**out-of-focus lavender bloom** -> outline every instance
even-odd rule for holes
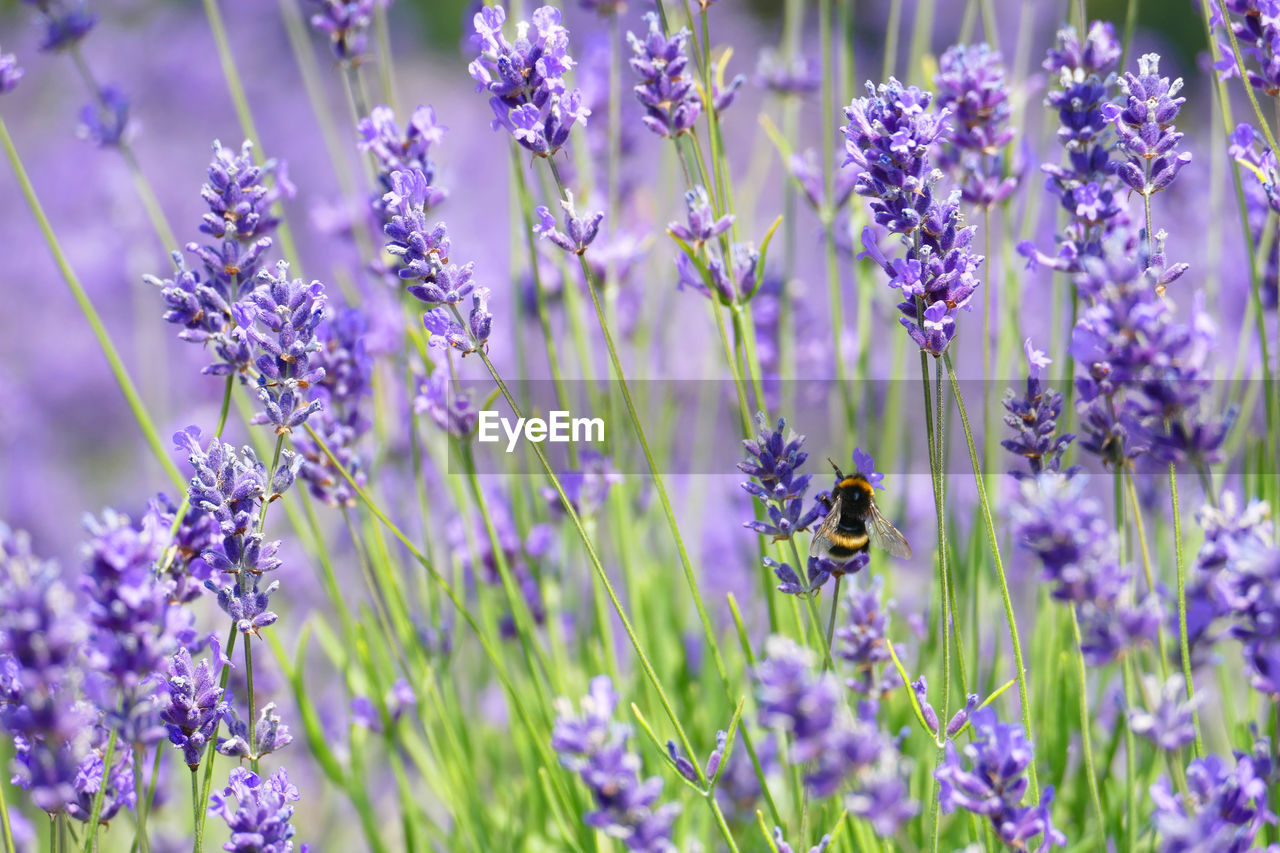
[[[949,140],[941,146],[940,166],[952,175],[961,188],[962,198],[969,203],[989,208],[1007,199],[1017,186],[1017,177],[1006,175],[1004,151],[1015,135],[1008,123],[1013,109],[1009,102],[1009,91],[1000,54],[984,43],[974,46],[954,45],[941,56],[939,73],[934,78],[938,108],[948,113],[953,130]]]
[[[538,206],[535,212],[539,221],[532,229],[535,233],[567,252],[579,255],[583,254],[599,233],[600,225],[606,215],[602,212],[588,213],[582,216],[578,216],[572,192],[566,191],[566,198],[561,201],[565,219],[565,232],[558,229],[556,220],[547,206]]]
[[[85,6],[84,0],[23,0],[39,11],[43,30],[40,51],[54,52],[68,49],[78,44],[92,29],[97,22],[97,16],[88,12]]]
[[[1242,123],[1231,134],[1228,141],[1228,152],[1235,161],[1248,169],[1253,176],[1244,180],[1247,219],[1251,238],[1255,247],[1262,247],[1266,230],[1275,230],[1269,215],[1271,211],[1280,212],[1280,173],[1275,154],[1263,144],[1261,138],[1251,125]],[[1280,299],[1280,241],[1271,238],[1261,284],[1261,296],[1264,308],[1274,309]]]
[[[1083,311],[1073,330],[1070,351],[1079,366],[1076,386],[1084,430],[1081,446],[1114,466],[1148,449],[1163,462],[1214,461],[1233,418],[1231,412],[1221,415],[1205,412],[1199,405],[1209,378],[1208,358],[1216,345],[1216,329],[1205,311],[1193,309],[1191,323],[1176,322],[1172,302],[1156,292],[1167,279],[1156,266],[1141,271],[1136,263],[1109,246],[1106,257],[1088,259],[1076,285],[1094,302]]]
[[[720,768],[724,753],[728,743],[728,732],[719,729],[716,736],[717,745],[709,755],[702,776],[709,782],[715,780]],[[691,783],[698,784],[698,774],[691,760],[681,754],[674,740],[667,740],[667,752],[678,773]]]
[[[1182,87],[1182,78],[1171,81],[1159,75],[1159,54],[1149,53],[1139,58],[1139,74],[1126,73],[1118,84],[1127,97],[1124,106],[1109,104],[1102,108],[1102,116],[1111,122],[1117,133],[1119,149],[1127,155],[1126,161],[1118,165],[1116,174],[1129,188],[1143,196],[1149,196],[1168,187],[1191,158],[1190,152],[1177,153],[1176,148],[1183,135],[1175,130],[1173,122],[1186,99],[1174,97]]]
[[[447,370],[438,367],[431,375],[419,381],[417,394],[414,399],[415,414],[427,413],[440,429],[458,438],[467,438],[475,431],[480,414],[470,394],[453,387],[447,376]]]
[[[268,702],[260,711],[254,727],[253,739],[250,743],[248,724],[237,716],[233,706],[229,706],[226,716],[228,737],[218,739],[217,751],[224,755],[257,761],[263,757],[279,750],[291,743],[293,739],[290,731],[279,715],[274,702]]]
[[[289,279],[289,263],[279,260],[275,276],[264,270],[258,274],[258,286],[248,298],[253,310],[245,306],[242,311],[249,339],[258,352],[254,361],[258,372],[257,391],[265,411],[254,416],[252,423],[273,425],[277,434],[285,434],[302,425],[323,406],[320,400],[309,399],[309,389],[324,378],[325,371],[316,355],[323,347],[315,332],[325,315],[327,302],[322,283],[316,280],[308,284],[300,279]]]
[[[0,701],[0,722],[14,736],[18,755],[14,765],[15,783],[28,790],[36,806],[50,813],[61,811],[75,796],[74,782],[81,758],[88,747],[85,738],[90,721],[85,708],[77,703],[77,689],[83,677],[77,660],[89,631],[78,603],[59,577],[57,566],[32,554],[28,537],[0,523],[0,680],[4,701]]]
[[[86,823],[91,819],[94,801],[105,782],[106,790],[102,797],[98,819],[103,825],[117,815],[122,808],[133,809],[137,803],[134,782],[134,768],[131,751],[127,749],[115,749],[112,759],[113,763],[109,772],[104,772],[105,742],[108,736],[106,731],[100,728],[96,732],[97,743],[80,762],[73,785],[75,794],[66,804],[67,815]]]
[[[1023,479],[1020,494],[1011,511],[1014,539],[1041,561],[1043,579],[1052,584],[1051,595],[1076,607],[1082,630],[1082,651],[1089,662],[1100,665],[1115,659],[1126,651],[1154,638],[1163,616],[1154,593],[1137,602],[1130,601],[1127,587],[1130,571],[1118,563],[1117,546],[1112,527],[1104,521],[1100,504],[1084,493],[1087,478],[1046,471],[1038,477]]]
[[[1127,710],[1128,725],[1134,733],[1151,741],[1162,750],[1173,752],[1193,742],[1195,738],[1194,713],[1195,703],[1186,696],[1185,682],[1178,677],[1169,679],[1161,688],[1157,704],[1154,710],[1149,711],[1139,707],[1132,707]]]
[[[631,729],[613,720],[618,698],[607,675],[592,679],[589,694],[581,701],[581,714],[575,714],[571,705],[561,699],[557,706],[558,713],[551,744],[565,766],[578,774],[592,794],[597,809],[583,816],[586,824],[622,841],[628,850],[661,853],[676,850],[670,838],[672,824],[681,809],[675,802],[658,805],[663,781],[658,777],[640,781],[640,758],[626,749]]]
[[[367,406],[372,390],[373,359],[366,350],[367,315],[360,308],[348,307],[341,309],[320,323],[315,334],[321,348],[310,358],[316,369],[324,371],[321,380],[312,386],[315,401],[323,404],[311,420],[312,427],[324,440],[328,449],[359,485],[365,482],[364,465],[357,446],[371,426]],[[296,443],[300,454],[305,460],[298,474],[308,484],[312,494],[330,506],[353,506],[357,500],[356,492],[326,453],[307,437],[299,437]]]
[[[609,458],[595,451],[588,449],[579,452],[579,469],[559,472],[559,479],[566,496],[577,514],[581,516],[594,516],[604,507],[612,486],[622,481],[622,476],[613,466]],[[552,487],[543,487],[541,493],[550,512],[556,516],[564,516],[564,509],[557,492]]]
[[[568,52],[568,31],[561,23],[561,11],[551,6],[538,7],[533,13],[531,22],[518,23],[515,43],[508,41],[502,31],[506,16],[505,9],[498,5],[483,8],[475,14],[473,44],[480,54],[469,66],[470,74],[477,84],[477,91],[488,91],[495,118],[493,129],[504,128],[526,149],[539,156],[549,157],[565,145],[574,124],[585,124],[589,114],[579,89],[568,90],[564,77],[576,64]]]
[[[729,230],[735,220],[734,214],[725,214],[717,219],[705,187],[698,185],[684,194],[687,211],[687,223],[671,222],[668,226],[668,232],[688,244],[698,247]]]
[[[220,793],[211,795],[208,813],[219,817],[227,823],[232,839],[223,847],[231,853],[289,853],[294,850],[293,804],[301,799],[297,788],[289,782],[286,770],[282,767],[266,780],[241,766],[230,770],[227,787]],[[304,853],[307,848],[304,844],[301,849]]]
[[[127,129],[130,103],[128,96],[119,88],[113,85],[107,85],[100,88],[97,100],[82,107],[79,116],[78,134],[100,148],[113,147],[120,143]]]
[[[677,289],[691,289],[706,297],[727,305],[749,299],[757,289],[760,253],[751,243],[733,243],[728,249],[729,264],[727,269],[723,253],[709,254],[710,259],[706,264],[706,276],[702,274],[688,256],[682,252],[676,256]]]
[[[899,321],[921,349],[940,358],[955,335],[956,310],[967,307],[979,283],[974,273],[984,258],[970,251],[975,229],[962,225],[959,190],[940,202],[933,191],[941,173],[930,165],[930,147],[946,137],[948,110],[928,111],[933,95],[913,87],[906,88],[893,78],[877,88],[868,83],[868,96],[854,100],[845,111],[846,165],[854,165],[858,177],[854,192],[869,199],[875,222],[901,238],[906,257],[889,260],[877,245],[875,232],[868,226],[861,235],[866,254],[889,275],[889,286],[902,292]]]
[[[334,56],[339,62],[356,63],[362,58],[366,50],[367,30],[371,23],[374,10],[374,0],[311,0],[311,4],[319,9],[310,19],[311,25],[318,31],[328,35]]]
[[[13,90],[24,75],[24,69],[20,67],[14,54],[6,54],[0,53],[0,95],[9,93]]]
[[[584,9],[595,12],[602,17],[609,17],[614,16],[626,8],[625,0],[579,0],[579,5]]]
[[[928,683],[925,675],[920,675],[910,686],[927,727],[934,735],[944,734],[948,738],[953,738],[966,726],[979,703],[980,697],[976,694],[969,694],[964,705],[955,712],[948,721],[944,730],[936,711],[928,700]]]
[[[896,670],[888,666],[891,656],[886,642],[890,615],[896,604],[893,600],[882,602],[883,578],[878,574],[865,589],[856,584],[850,583],[845,594],[847,605],[843,619],[835,633],[834,654],[852,665],[854,675],[846,681],[847,686],[856,692],[876,698],[897,685],[900,681]]]
[[[1049,93],[1044,104],[1058,113],[1060,127],[1057,136],[1068,157],[1064,165],[1046,164],[1041,167],[1048,176],[1048,186],[1070,218],[1063,232],[1057,236],[1058,249],[1053,256],[1040,252],[1030,241],[1018,245],[1018,252],[1028,259],[1028,267],[1040,265],[1064,272],[1079,272],[1085,257],[1098,255],[1112,233],[1125,233],[1129,225],[1110,152],[1112,146],[1108,121],[1102,112],[1114,90],[1116,66],[1122,50],[1110,23],[1094,21],[1083,43],[1072,26],[1059,30],[1056,47],[1051,49],[1042,67],[1059,77],[1059,86]]]
[[[875,726],[872,707],[864,703],[857,718],[850,716],[844,706],[839,682],[832,672],[816,672],[813,654],[789,639],[774,635],[767,641],[765,658],[753,670],[760,726],[766,729],[780,729],[789,736],[788,761],[805,769],[805,784],[815,797],[832,796],[856,771],[875,762],[884,745],[882,735]]]
[[[1229,39],[1224,30],[1228,23],[1233,31],[1243,57],[1252,59],[1260,70],[1245,67],[1243,75],[1251,86],[1273,97],[1280,93],[1280,15],[1272,4],[1264,0],[1226,0],[1227,12],[1241,17],[1224,20],[1221,8],[1216,2],[1210,4],[1211,26],[1219,45],[1221,58],[1214,66],[1220,73],[1220,80],[1243,76]]]
[[[677,137],[693,129],[701,110],[701,100],[692,75],[686,72],[689,64],[688,43],[691,36],[687,28],[667,37],[656,13],[648,12],[644,17],[648,30],[641,37],[630,31],[627,36],[633,55],[629,63],[640,81],[633,89],[645,112],[643,122],[653,133],[667,138]]]
[[[1062,413],[1063,395],[1051,389],[1042,388],[1039,372],[1051,362],[1044,352],[1033,348],[1028,337],[1023,344],[1028,361],[1028,371],[1024,395],[1018,396],[1012,388],[1006,391],[1002,403],[1007,412],[1004,420],[1013,432],[1013,438],[1002,440],[1002,446],[1017,457],[1025,460],[1030,472],[1016,470],[1009,472],[1017,479],[1036,478],[1044,471],[1055,472],[1060,471],[1061,457],[1075,437],[1072,433],[1057,434],[1057,422]],[[1074,468],[1066,472],[1069,477],[1075,472]]]
[[[428,210],[437,206],[447,197],[447,191],[434,185],[436,167],[430,156],[430,147],[441,142],[446,128],[438,123],[432,106],[420,106],[412,113],[404,130],[397,123],[394,112],[390,107],[376,106],[357,125],[359,148],[374,157],[381,191],[372,198],[372,206],[383,218],[388,214],[384,195],[395,190],[391,177],[394,172],[410,172],[415,169],[422,172],[427,186],[423,200],[424,208]]]
[[[86,518],[86,526],[92,538],[83,546],[84,570],[80,580],[87,602],[85,610],[91,629],[85,655],[93,676],[89,683],[107,721],[129,743],[148,744],[164,736],[156,718],[154,674],[179,645],[193,640],[190,613],[172,603],[172,582],[155,574],[155,568],[161,553],[163,531],[147,525],[135,526],[128,517],[107,509],[100,519]]]
[[[789,61],[784,58],[773,48],[764,48],[758,58],[754,82],[759,86],[780,96],[797,95],[801,96],[817,92],[821,86],[822,72],[820,60],[812,56],[798,56]]]
[[[806,511],[803,503],[812,475],[798,473],[808,457],[802,449],[804,437],[787,428],[785,420],[780,418],[776,426],[771,429],[762,412],[756,417],[759,433],[756,438],[743,441],[748,458],[738,464],[738,469],[752,478],[741,487],[763,504],[768,514],[768,520],[757,519],[743,523],[745,527],[776,540],[787,539],[808,528],[823,512],[822,504],[816,500]]]
[[[169,659],[166,683],[166,705],[160,715],[167,730],[170,741],[182,750],[185,763],[194,771],[200,764],[207,745],[213,736],[214,729],[229,710],[229,705],[223,699],[224,692],[216,678],[222,666],[220,660],[213,666],[208,659],[201,660],[198,667],[194,665],[189,651],[183,647]]]
[[[744,74],[736,74],[726,86],[719,75],[712,80],[712,104],[715,114],[718,116],[727,110],[736,99],[737,93],[746,83],[747,79]],[[724,66],[720,65],[717,70],[722,72]]]
[[[1236,753],[1234,768],[1219,755],[1211,755],[1191,761],[1187,768],[1186,780],[1191,802],[1164,777],[1150,788],[1155,807],[1153,818],[1162,853],[1187,853],[1200,850],[1239,853],[1255,849],[1254,842],[1263,825],[1277,821],[1268,806],[1268,783],[1265,773],[1252,755]]]
[[[1053,788],[1045,788],[1037,806],[1023,806],[1022,801],[1028,786],[1026,771],[1034,759],[1033,749],[1020,725],[1000,723],[991,707],[974,711],[970,719],[975,738],[958,751],[954,740],[947,740],[945,759],[934,775],[939,783],[939,803],[947,814],[959,808],[989,819],[997,838],[1014,849],[1027,849],[1031,839],[1041,835],[1044,847],[1066,846],[1067,838],[1053,826],[1050,811],[1053,799]]]
[[[840,169],[833,177],[834,196],[829,212],[826,205],[827,201],[821,168],[817,160],[817,153],[812,149],[808,149],[802,154],[792,155],[788,161],[788,171],[800,186],[807,201],[816,211],[828,213],[843,209],[854,191],[858,176],[854,171]]]

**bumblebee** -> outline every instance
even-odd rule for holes
[[[816,558],[823,558],[839,566],[850,562],[858,553],[867,551],[873,545],[895,557],[908,559],[913,552],[906,539],[880,512],[874,500],[874,487],[862,473],[845,474],[829,459],[834,469],[838,482],[830,497],[823,500],[829,511],[813,535],[809,555]]]

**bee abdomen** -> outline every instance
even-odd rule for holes
[[[867,533],[849,534],[834,530],[829,533],[829,539],[831,543],[830,556],[838,559],[851,557],[859,551],[865,549],[868,545],[869,539]]]

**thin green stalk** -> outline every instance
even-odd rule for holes
[[[113,727],[110,732],[103,756],[103,778],[98,790],[94,796],[89,820],[86,829],[86,836],[83,848],[83,853],[93,853],[94,843],[99,825],[99,819],[103,802],[110,778],[110,772],[118,735],[117,729]]]
[[[217,0],[202,0],[203,6],[216,47],[222,72],[242,131],[247,139],[254,143],[253,153],[256,162],[261,166],[265,161],[265,154],[250,109]],[[277,230],[282,253],[290,262],[295,275],[301,275],[301,266],[289,224],[280,205],[280,220]]]
[[[1124,467],[1123,475],[1127,488],[1128,496],[1137,534],[1142,564],[1149,592],[1156,593],[1156,589],[1150,551],[1148,545],[1141,509],[1133,479],[1132,465]],[[1168,681],[1169,675],[1163,625],[1157,622],[1157,649],[1162,682]],[[1125,535],[1122,529],[1119,534]]]
[[[5,790],[7,786],[2,779],[0,782],[0,830],[3,834],[3,840],[5,847],[5,853],[16,853],[9,815]]]
[[[834,632],[840,599],[840,592],[842,575],[836,574],[834,579],[831,606],[826,634],[826,645],[828,649],[833,648],[833,644]]]
[[[1082,644],[1082,638],[1075,604],[1069,604],[1076,651],[1077,671],[1080,685],[1079,708],[1083,757],[1091,801],[1098,827],[1097,845],[1101,853],[1106,852],[1106,823],[1099,793],[1092,744],[1091,726],[1088,706],[1087,673]]]
[[[215,746],[221,721],[215,722],[214,730],[205,749],[202,758],[204,773],[198,801],[201,807],[197,808],[197,815],[194,833],[193,853],[202,853],[205,823],[207,819],[207,809],[202,808],[203,804],[208,803],[212,784],[213,767],[217,754]],[[230,628],[226,643],[224,653],[229,660],[233,654],[239,633],[234,623]],[[220,678],[220,689],[225,691],[230,678],[230,666],[224,666]]]
[[[1000,553],[998,538],[986,492],[975,443],[958,381],[952,365],[950,354],[946,353],[944,358],[963,427],[980,503],[983,513],[998,578],[1015,659],[1023,725],[1028,738],[1033,737],[1030,716],[1030,707],[1026,684],[1026,673],[1023,655],[1007,580]],[[1028,767],[1030,790],[1033,803],[1040,801],[1035,764],[1034,760]]]
[[[1126,758],[1125,778],[1126,804],[1126,850],[1130,853],[1136,853],[1139,824],[1138,810],[1141,793],[1137,777],[1136,738],[1130,726],[1123,724]],[[1132,669],[1132,664],[1127,655],[1122,661],[1122,671],[1125,699],[1128,707],[1138,707],[1135,703],[1135,679]]]
[[[1176,470],[1174,463],[1169,463],[1169,469],[1174,537],[1174,545],[1177,580],[1179,632],[1180,654],[1187,698],[1192,710],[1193,726],[1195,733],[1195,754],[1197,758],[1204,758],[1205,752],[1198,711],[1195,702],[1195,695],[1188,635],[1185,567],[1182,544],[1182,530]]]
[[[36,219],[52,255],[93,333],[126,400],[135,419],[154,455],[175,488],[181,490],[185,485],[185,481],[170,457],[100,317],[68,261],[35,192],[4,121],[0,117],[0,139],[27,203]]]
[[[853,418],[853,403],[843,359],[841,355],[844,332],[844,304],[834,238],[834,141],[836,134],[834,123],[831,0],[819,0],[819,36],[823,70],[821,94],[822,138],[822,172],[824,185],[825,225],[826,230],[825,249],[831,330],[833,341],[835,375],[844,409],[846,426],[851,426]],[[859,294],[859,325],[869,320],[869,292]],[[858,366],[865,369],[865,359],[869,342],[861,333],[858,340]]]
[[[135,792],[135,811],[137,818],[137,830],[134,844],[144,853],[149,853],[150,846],[147,828],[147,820],[149,805],[144,789],[143,770],[146,748],[140,744],[135,744],[133,748],[133,761]],[[104,780],[108,777],[104,770]]]

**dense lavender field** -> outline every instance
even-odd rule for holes
[[[0,4],[0,293],[0,759],[0,829],[5,851],[770,851],[1280,851],[1280,546],[1270,508],[1279,499],[1280,3],[1242,0],[1021,3],[1014,0],[565,0],[558,5],[372,0],[26,0]]]

